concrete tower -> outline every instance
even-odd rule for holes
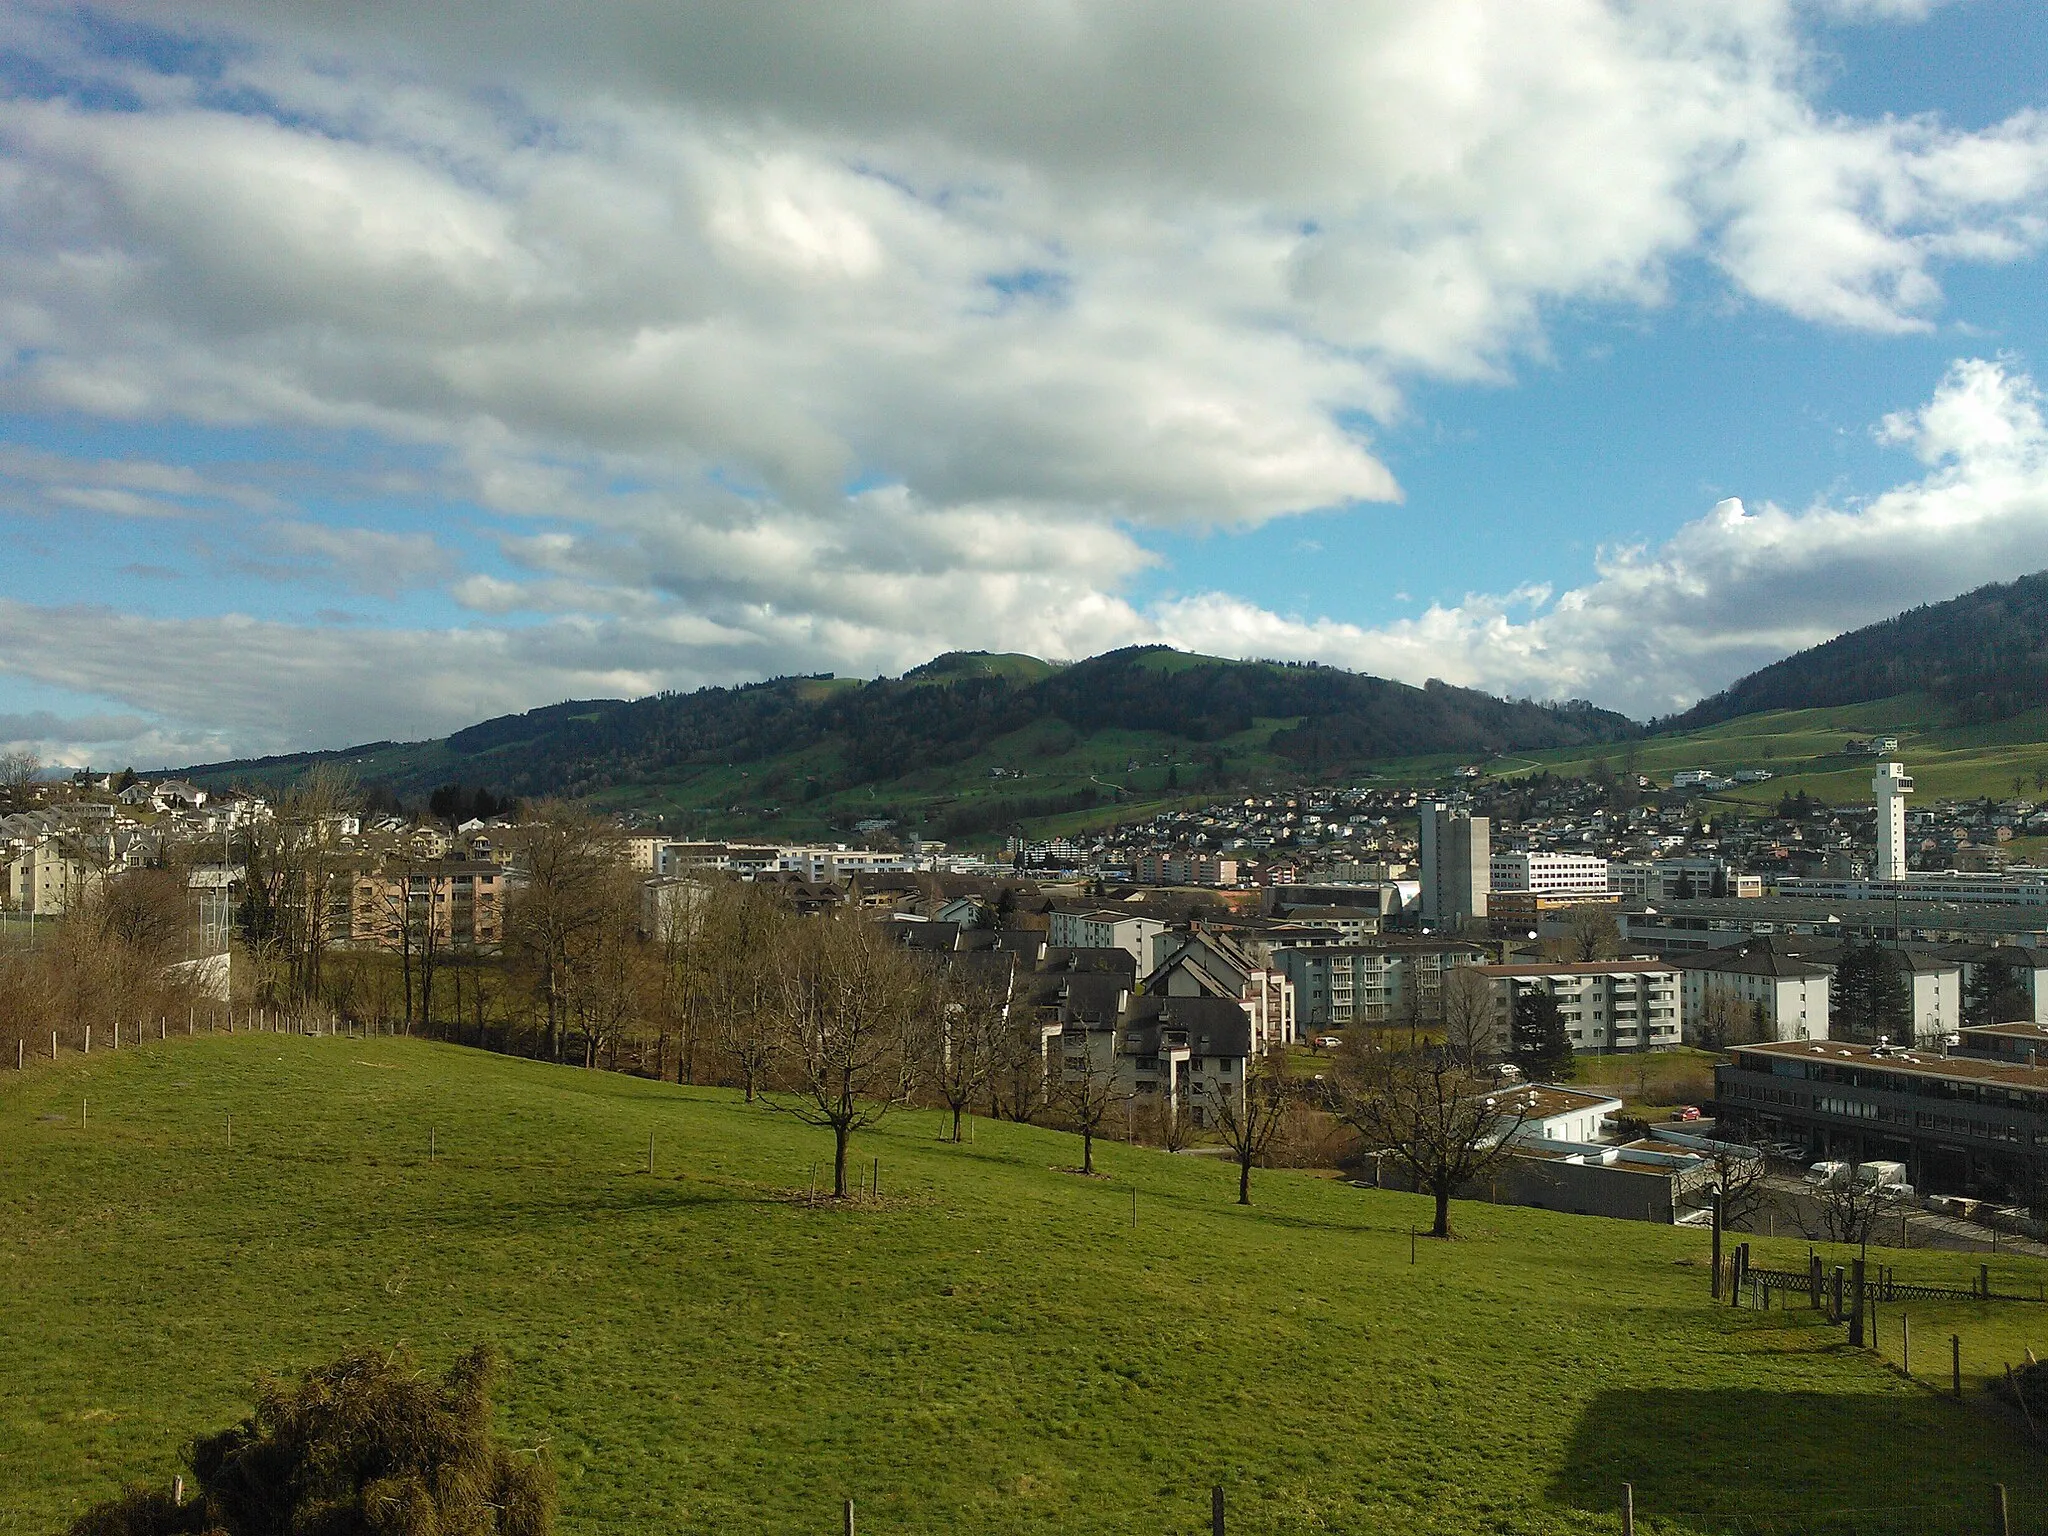
[[[1877,767],[1872,783],[1877,808],[1876,827],[1876,880],[1895,881],[1906,879],[1905,796],[1913,792],[1914,785],[1901,762],[1884,762]]]
[[[1491,866],[1489,818],[1471,815],[1439,803],[1422,805],[1419,816],[1419,858],[1422,886],[1421,915],[1428,921],[1453,924],[1487,916]]]

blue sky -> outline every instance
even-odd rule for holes
[[[157,7],[16,4],[0,21],[0,740],[60,761],[167,762],[427,734],[565,697],[695,687],[793,671],[895,672],[951,647],[1070,656],[1150,640],[1226,654],[1310,656],[1383,674],[1662,713],[1843,628],[2048,564],[2048,438],[2039,397],[2048,216],[2048,8],[1999,0],[1607,6],[1598,0],[1279,7],[1040,3],[846,11],[755,3],[449,4],[363,19],[318,4],[201,0],[167,26]]]

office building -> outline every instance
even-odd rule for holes
[[[1455,925],[1487,916],[1491,869],[1489,820],[1438,803],[1422,805],[1419,812],[1419,858],[1422,880],[1421,918],[1427,923]]]

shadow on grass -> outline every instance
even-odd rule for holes
[[[1638,1531],[1707,1533],[1928,1536],[1996,1531],[1996,1486],[2006,1484],[2013,1536],[2048,1536],[2048,1496],[2041,1488],[2048,1462],[2021,1438],[1955,1404],[1915,1393],[1636,1388],[1603,1390],[1586,1406],[1546,1495],[1552,1503],[1617,1520],[1624,1482],[1633,1486]]]

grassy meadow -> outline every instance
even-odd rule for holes
[[[2043,1459],[2000,1420],[1913,1382],[1802,1310],[1755,1313],[1708,1305],[1704,1233],[1461,1204],[1461,1241],[1410,1247],[1423,1201],[1303,1173],[1259,1173],[1246,1210],[1222,1161],[1113,1146],[1097,1152],[1104,1177],[1081,1180],[1070,1136],[979,1121],[971,1145],[942,1144],[936,1115],[894,1114],[856,1148],[881,1166],[881,1199],[837,1208],[803,1198],[828,1138],[738,1097],[421,1043],[245,1035],[151,1044],[0,1076],[0,1536],[43,1536],[132,1476],[167,1484],[183,1439],[239,1417],[256,1373],[307,1366],[352,1345],[409,1342],[434,1369],[473,1341],[498,1341],[513,1364],[500,1407],[505,1433],[557,1458],[565,1533],[830,1532],[852,1496],[865,1532],[1193,1532],[1207,1529],[1209,1486],[1226,1487],[1234,1532],[1613,1533],[1621,1483],[1634,1482],[1640,1531],[1983,1531],[1993,1483],[2013,1489],[2017,1531],[2048,1532]],[[1966,1330],[1972,1383],[2048,1343],[2048,1307],[2011,1304],[1927,1317],[1929,1369],[1935,1331]],[[1897,1254],[1902,1277],[1967,1276],[1967,1257]],[[1758,1242],[1759,1261],[1804,1265],[1807,1244]],[[2042,1266],[2006,1259],[1998,1282],[2034,1290]]]

